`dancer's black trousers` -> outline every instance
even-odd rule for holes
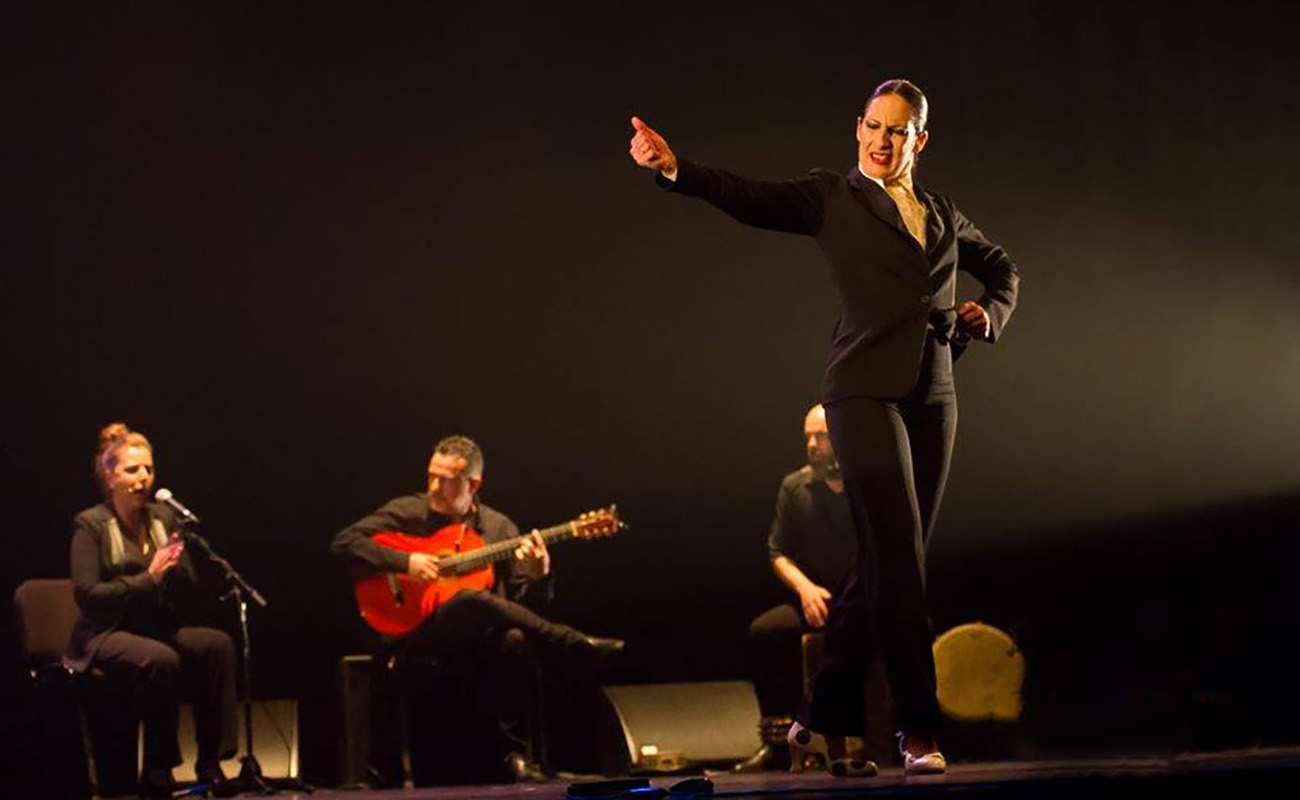
[[[857,396],[826,404],[828,428],[841,467],[859,544],[856,562],[836,593],[829,615],[823,662],[804,716],[812,730],[834,735],[857,735],[864,729],[862,679],[875,652],[883,657],[894,702],[898,729],[913,737],[933,738],[939,722],[931,631],[925,596],[925,553],[949,471],[957,421],[957,410],[947,346],[930,341],[922,367],[922,379],[908,396],[892,401]]]

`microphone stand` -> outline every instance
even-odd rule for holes
[[[252,705],[251,644],[248,622],[248,600],[250,599],[263,609],[269,604],[261,593],[244,579],[228,560],[217,554],[209,542],[178,517],[177,524],[185,540],[194,544],[215,564],[222,570],[230,588],[221,600],[233,599],[237,607],[242,648],[242,675],[245,689],[242,703],[245,732],[245,754],[239,758],[241,766],[238,777],[229,786],[219,792],[223,796],[252,792],[268,795],[283,791],[311,793],[315,788],[296,778],[268,778],[263,776],[261,766],[254,753],[253,738]]]

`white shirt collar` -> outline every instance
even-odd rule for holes
[[[878,185],[881,189],[885,189],[884,181],[880,179],[867,174],[862,170],[860,165],[855,166],[860,174],[864,177]]]
[[[883,180],[867,174],[862,170],[860,164],[856,168],[863,177],[873,182],[881,188],[887,190]],[[908,194],[916,197],[913,180],[908,176],[907,180],[899,182],[906,188]]]

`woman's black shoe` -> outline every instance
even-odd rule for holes
[[[179,788],[169,768],[151,768],[142,773],[138,782],[138,795],[142,798],[170,798]]]
[[[528,783],[546,782],[549,777],[541,766],[531,760],[521,753],[517,752],[511,752],[504,758],[507,775],[515,782]]]
[[[227,778],[219,762],[197,764],[195,770],[197,784],[206,784],[211,795],[215,797],[231,797],[239,793],[239,786]]]

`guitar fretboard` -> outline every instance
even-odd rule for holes
[[[462,574],[480,569],[494,562],[511,558],[524,539],[532,537],[530,532],[527,536],[518,536],[497,542],[469,551],[439,558],[438,565],[440,573]],[[576,520],[561,524],[540,530],[539,532],[545,544],[557,543],[575,537],[577,526]]]

